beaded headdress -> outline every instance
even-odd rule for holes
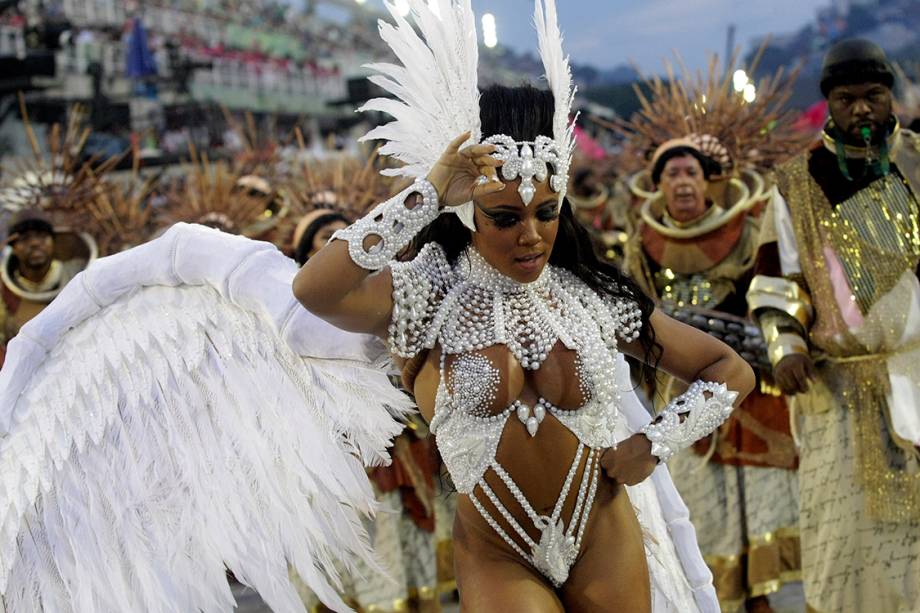
[[[395,97],[371,99],[359,110],[385,112],[395,120],[369,132],[362,140],[386,140],[380,151],[403,162],[403,167],[383,171],[387,175],[425,178],[449,144],[458,135],[470,130],[472,144],[482,140],[479,110],[478,70],[478,43],[475,19],[470,0],[408,0],[414,25],[401,15],[393,4],[386,4],[396,23],[379,22],[381,38],[392,48],[401,64],[380,63],[367,66],[376,73],[369,79]],[[569,121],[575,93],[568,58],[564,55],[554,0],[535,0],[534,20],[546,78],[555,100],[553,137],[539,136],[534,141],[522,142],[505,135],[494,135],[482,141],[496,146],[495,157],[503,161],[501,173],[505,181],[521,180],[519,192],[525,205],[529,205],[535,192],[534,181],[550,180],[550,186],[559,196],[560,207],[566,192],[570,164],[575,145],[574,122]],[[474,232],[473,203],[450,209]]]

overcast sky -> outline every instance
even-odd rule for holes
[[[737,28],[737,42],[746,51],[752,39],[770,33],[787,33],[813,20],[818,7],[829,5],[831,0],[557,0],[567,50],[576,62],[589,63],[601,68],[609,68],[634,60],[645,72],[660,72],[663,58],[670,57],[673,49],[677,49],[692,68],[704,67],[708,50],[724,53],[727,27],[733,23]],[[479,15],[486,11],[495,13],[500,42],[519,49],[537,49],[532,24],[533,0],[473,0],[474,8]]]

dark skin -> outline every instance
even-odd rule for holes
[[[865,142],[861,132],[863,127],[868,127],[872,133],[872,142],[879,143],[885,135],[885,128],[892,114],[892,91],[880,83],[863,83],[859,84],[835,86],[828,94],[828,105],[830,116],[843,135],[847,143],[856,146],[864,146]]]
[[[892,94],[890,89],[879,83],[864,83],[860,84],[835,86],[829,93],[828,99],[829,112],[835,124],[843,134],[848,145],[864,146],[865,142],[861,132],[864,127],[868,127],[872,135],[872,142],[879,143],[886,135],[886,129],[892,113]],[[794,354],[783,358],[774,368],[774,377],[778,386],[786,395],[794,395],[808,392],[817,375],[814,363],[808,355]]]
[[[641,528],[622,486],[643,482],[658,465],[646,437],[638,433],[604,452],[601,462],[606,477],[599,484],[596,502],[588,520],[583,547],[566,583],[558,590],[500,539],[473,507],[468,496],[460,496],[454,529],[456,570],[463,611],[488,612],[626,611],[642,613],[650,610],[649,576],[645,564]],[[545,182],[536,184],[535,198],[526,206],[518,193],[519,180],[506,184],[493,180],[481,186],[477,181],[481,174],[494,179],[500,162],[491,158],[492,146],[460,147],[469,135],[462,135],[448,148],[429,176],[442,204],[453,207],[471,200],[475,203],[473,244],[484,258],[501,273],[523,283],[537,278],[551,255],[559,228],[558,197]],[[386,337],[392,310],[392,278],[388,268],[370,275],[351,261],[345,242],[335,240],[307,262],[294,281],[294,293],[311,312],[342,328]],[[548,513],[554,505],[579,440],[557,420],[548,416],[533,439],[517,419],[508,419],[496,456],[539,513]],[[740,393],[738,403],[755,385],[751,368],[729,348],[712,337],[656,312],[651,321],[664,347],[660,366],[681,379],[721,381]],[[532,406],[540,396],[563,410],[576,410],[586,401],[578,383],[576,353],[558,343],[537,372],[525,371],[504,345],[491,346],[480,351],[501,374],[493,409],[498,411],[517,399]],[[418,374],[413,390],[423,417],[432,419],[439,376],[440,347],[434,347]],[[489,472],[486,478],[499,498],[522,527],[532,524],[498,479]],[[622,351],[641,358],[645,351],[636,343],[622,345]],[[575,504],[575,496],[570,496],[561,516],[568,522]],[[444,368],[451,370],[456,356],[449,356]],[[531,526],[531,538],[539,537]]]
[[[41,282],[47,275],[53,261],[54,245],[54,239],[52,234],[41,230],[29,230],[11,238],[12,250],[19,263],[19,272],[24,278],[36,283]]]

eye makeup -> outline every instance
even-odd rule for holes
[[[497,207],[498,208],[488,209],[477,205],[480,211],[497,227],[501,229],[506,229],[512,227],[521,221],[520,211],[517,209]],[[555,201],[549,201],[539,206],[535,214],[538,220],[545,223],[557,219],[559,215]]]

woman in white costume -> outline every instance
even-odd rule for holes
[[[380,30],[406,66],[380,66],[380,81],[403,100],[371,103],[401,119],[375,133],[420,181],[351,227],[311,259],[295,282],[296,265],[269,245],[181,223],[158,240],[97,262],[71,282],[54,302],[11,342],[0,380],[0,612],[228,612],[234,605],[224,569],[258,591],[275,612],[304,610],[288,578],[289,564],[330,608],[344,612],[335,560],[373,564],[361,518],[375,510],[364,466],[382,462],[408,402],[389,385],[380,341],[336,329],[299,307],[291,293],[335,325],[384,337],[411,368],[406,373],[461,497],[455,526],[457,574],[465,611],[719,611],[686,511],[663,465],[655,464],[713,430],[754,384],[751,370],[723,344],[652,311],[630,281],[597,264],[564,199],[573,140],[568,116],[573,93],[552,3],[537,2],[537,28],[552,93],[500,88],[479,99],[476,82],[476,31],[469,0],[410,0],[418,30],[401,18]],[[661,367],[684,380],[699,380],[653,424],[630,390],[623,351],[649,360],[658,337]],[[419,253],[411,262],[397,264],[394,257],[415,238]]]
[[[663,498],[650,481],[624,496],[623,485],[638,485],[651,476],[658,462],[713,430],[753,387],[753,374],[745,362],[722,343],[658,313],[632,282],[596,259],[565,198],[573,141],[569,115],[573,94],[568,64],[563,56],[553,0],[536,2],[536,24],[550,90],[496,87],[477,92],[475,22],[467,2],[412,2],[415,28],[393,11],[397,27],[380,26],[404,66],[381,65],[374,80],[400,99],[371,101],[367,108],[389,112],[397,120],[368,135],[388,141],[381,151],[407,163],[397,171],[417,178],[412,186],[342,232],[307,263],[295,279],[294,292],[308,309],[339,327],[380,336],[405,363],[404,377],[431,429],[460,497],[454,529],[456,573],[463,611],[633,611],[711,609],[711,588],[677,502]],[[629,390],[621,350],[693,384],[654,424],[641,424],[641,410]],[[396,259],[409,247],[412,260]]]

